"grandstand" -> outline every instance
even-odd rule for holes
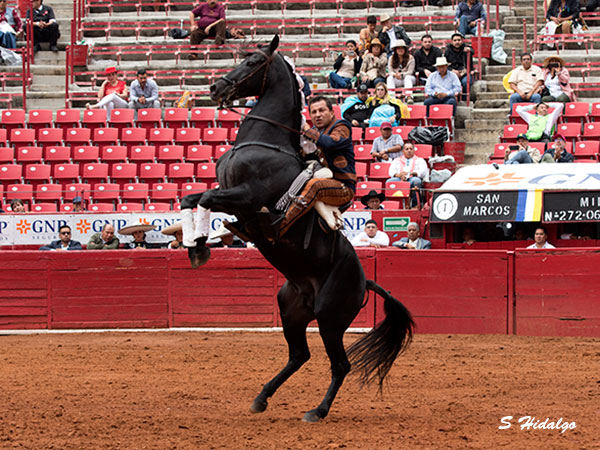
[[[0,177],[3,205],[20,196],[31,211],[68,211],[73,186],[90,201],[90,209],[102,211],[177,209],[182,196],[192,189],[208,189],[215,185],[214,163],[234,142],[240,117],[227,117],[225,111],[217,111],[207,98],[208,86],[240,61],[242,42],[230,39],[224,47],[215,47],[210,39],[194,50],[187,40],[179,41],[169,38],[169,29],[185,26],[193,2],[173,0],[160,3],[157,12],[153,1],[85,0],[74,2],[59,0],[47,3],[55,8],[61,28],[60,50],[75,42],[86,45],[82,59],[75,50],[56,55],[46,51],[37,53],[30,70],[31,84],[26,92],[27,112],[18,109],[23,102],[21,67],[8,68],[0,77],[0,99],[3,109],[0,122]],[[306,76],[313,91],[326,93],[340,103],[349,93],[328,88],[327,77],[336,53],[347,39],[356,38],[368,14],[396,13],[396,21],[404,26],[416,47],[425,30],[433,35],[436,45],[445,45],[454,29],[453,20],[455,5],[404,8],[399,1],[346,1],[280,0],[275,1],[225,0],[228,22],[244,29],[249,41],[264,42],[277,32],[282,36],[281,51],[295,61],[298,72]],[[487,28],[501,27],[507,33],[504,48],[508,56],[507,65],[490,64],[488,59],[475,63],[476,81],[471,102],[459,104],[457,116],[426,117],[419,91],[409,118],[393,131],[405,137],[414,125],[447,125],[454,138],[441,149],[418,145],[417,153],[427,157],[448,151],[460,165],[497,160],[501,143],[511,141],[510,130],[519,129],[519,123],[508,123],[508,96],[500,81],[516,62],[512,59],[526,44],[538,49],[542,42],[531,26],[535,21],[530,0],[490,2]],[[586,142],[600,140],[599,127],[593,124],[599,106],[593,103],[595,77],[600,69],[595,58],[593,26],[585,39],[585,48],[567,36],[559,55],[568,62],[580,101],[567,107],[560,125],[579,161],[598,160],[597,145]],[[96,97],[103,69],[116,64],[129,83],[137,69],[144,66],[159,84],[162,108],[133,119],[129,110],[114,111],[110,122],[102,110],[83,111],[84,104]],[[355,134],[359,180],[370,188],[385,189],[386,165],[373,164],[367,155],[378,129],[367,129],[364,134]],[[186,89],[192,91],[193,106],[189,112],[170,108]],[[537,64],[553,52],[537,50],[535,60]],[[404,204],[388,192],[388,207]],[[198,51],[202,57],[189,62],[188,54]],[[538,1],[537,18],[543,18],[543,4]]]

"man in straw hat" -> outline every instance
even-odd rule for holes
[[[387,14],[381,14],[380,21],[382,28],[378,36],[379,40],[384,47],[384,51],[389,56],[392,52],[392,45],[398,40],[403,40],[408,48],[410,46],[412,41],[402,26],[392,24],[392,18]]]
[[[114,229],[113,225],[109,224],[105,224],[100,232],[93,234],[87,244],[87,249],[95,249],[99,250],[106,249],[118,249],[120,244],[119,239],[114,236]]]
[[[444,56],[437,58],[435,64],[437,71],[431,74],[428,78],[425,87],[425,92],[427,96],[424,103],[428,108],[428,114],[430,105],[441,104],[449,104],[453,106],[453,115],[455,115],[457,103],[456,96],[462,92],[461,82],[456,74],[448,70],[448,62]]]
[[[361,84],[365,84],[369,88],[373,88],[379,83],[385,83],[387,67],[387,57],[383,50],[383,44],[376,38],[371,41],[368,52],[364,54],[359,76]]]
[[[182,225],[181,221],[171,225],[161,230],[162,234],[175,237],[175,239],[168,244],[168,249],[186,249],[183,245],[183,236]]]
[[[126,235],[132,235],[134,239],[132,242],[125,244],[125,248],[130,249],[144,249],[155,248],[155,246],[146,242],[145,240],[147,231],[155,230],[156,226],[155,225],[139,224],[125,227],[118,230],[119,234]]]

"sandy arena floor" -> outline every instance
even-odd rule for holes
[[[397,361],[383,398],[377,396],[376,387],[360,388],[355,380],[349,377],[337,397],[329,416],[319,424],[302,423],[301,416],[319,403],[329,382],[329,366],[318,334],[309,334],[313,358],[274,395],[265,414],[251,414],[248,408],[261,387],[287,360],[287,348],[281,333],[180,333],[174,332],[12,336],[0,336],[0,448],[55,449],[323,449],[503,448],[518,449],[600,449],[600,339],[496,336],[417,335],[409,351]],[[532,415],[537,420],[576,422],[576,429],[563,432],[553,429],[521,430],[518,418]],[[499,430],[503,416],[513,416],[510,429]],[[346,342],[352,342],[358,335],[349,334]]]

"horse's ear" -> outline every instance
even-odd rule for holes
[[[271,54],[278,48],[279,42],[279,38],[278,34],[275,34],[269,46],[269,50]]]

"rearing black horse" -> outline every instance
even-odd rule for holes
[[[304,421],[315,422],[326,416],[337,393],[351,367],[343,343],[343,335],[362,307],[367,288],[383,296],[386,317],[379,325],[352,345],[348,354],[363,383],[378,379],[380,387],[396,357],[410,342],[414,325],[410,314],[403,305],[373,281],[367,280],[352,245],[339,231],[333,231],[320,224],[315,212],[311,211],[295,223],[284,236],[274,241],[265,238],[258,216],[262,206],[272,210],[296,177],[307,166],[299,155],[299,132],[301,125],[301,101],[297,82],[291,67],[276,50],[280,40],[276,35],[268,47],[262,47],[247,56],[238,67],[211,86],[211,98],[221,104],[229,104],[233,99],[259,95],[259,101],[241,125],[234,147],[217,161],[217,175],[220,187],[200,194],[189,195],[183,199],[182,210],[189,210],[197,205],[207,209],[235,215],[243,226],[243,231],[254,243],[267,260],[285,276],[287,281],[278,293],[278,300],[284,332],[289,348],[289,360],[285,367],[265,385],[251,406],[251,412],[263,412],[267,406],[267,401],[284,382],[310,358],[306,335],[307,324],[315,318],[331,364],[331,383],[320,405],[304,415]],[[194,265],[203,264],[209,256],[204,237],[197,240],[197,246],[189,253]]]

